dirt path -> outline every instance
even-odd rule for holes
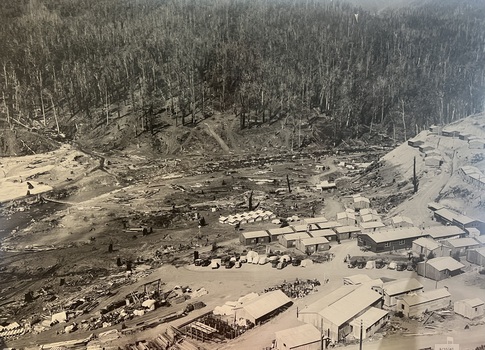
[[[229,147],[227,145],[222,139],[211,127],[208,123],[204,123],[207,127],[208,132],[219,144],[223,150],[227,153],[231,152],[230,151]]]

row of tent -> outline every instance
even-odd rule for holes
[[[25,332],[24,328],[20,326],[17,322],[14,322],[4,327],[0,325],[0,338],[6,339],[20,335],[24,333]]]
[[[290,256],[288,255],[284,255],[280,257],[276,256],[272,256],[268,257],[267,255],[260,255],[256,252],[254,251],[249,251],[246,257],[246,262],[249,263],[263,265],[270,262],[277,260],[280,262],[284,262],[288,263],[292,260]]]
[[[270,211],[258,210],[255,211],[245,212],[240,214],[225,216],[220,216],[218,221],[222,224],[226,224],[235,225],[255,222],[259,221],[263,221],[275,219],[276,215]]]

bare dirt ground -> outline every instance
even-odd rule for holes
[[[419,151],[403,144],[379,160],[382,153],[376,151],[370,156],[362,152],[327,153],[316,151],[299,154],[265,150],[266,145],[255,143],[251,154],[239,152],[241,137],[221,118],[186,135],[183,157],[156,159],[142,147],[135,146],[121,151],[112,151],[102,155],[67,145],[52,153],[0,159],[0,180],[15,186],[3,191],[0,234],[7,237],[1,241],[0,262],[0,313],[5,321],[32,322],[46,318],[70,301],[90,295],[99,303],[91,311],[75,319],[77,323],[97,316],[102,308],[136,290],[144,283],[161,277],[167,291],[175,285],[189,285],[192,289],[205,288],[210,293],[199,298],[208,306],[189,315],[189,318],[253,291],[257,292],[293,278],[330,279],[317,292],[297,301],[288,311],[230,343],[203,345],[210,348],[250,349],[270,346],[275,331],[296,325],[295,312],[297,306],[303,307],[342,284],[343,277],[362,272],[374,278],[414,276],[414,272],[383,270],[350,270],[342,260],[347,255],[367,255],[358,249],[354,239],[331,247],[334,260],[304,268],[289,266],[281,271],[269,266],[244,265],[241,269],[217,270],[190,265],[195,249],[204,257],[243,253],[244,248],[236,241],[241,230],[251,231],[279,227],[268,222],[241,225],[240,229],[218,223],[219,216],[247,211],[249,194],[253,191],[253,204],[276,213],[281,219],[291,216],[310,217],[312,210],[331,219],[348,205],[350,194],[363,193],[371,198],[372,206],[388,217],[399,214],[411,217],[417,226],[434,224],[426,207],[427,202],[437,200],[471,215],[483,213],[478,204],[481,196],[457,176],[456,170],[481,151],[468,149],[464,141],[440,137],[423,132],[419,137],[437,146],[445,162],[440,170],[426,167]],[[115,325],[88,331],[78,331],[71,334],[56,334],[63,329],[62,323],[37,334],[30,333],[7,345],[21,347],[81,337],[119,327]],[[455,299],[485,295],[483,278],[470,268],[464,275],[438,283],[448,287]],[[126,321],[128,328],[142,322],[147,324],[184,307],[178,304]],[[117,340],[111,346],[152,338],[167,328],[167,323]],[[193,143],[203,133],[208,140],[208,147],[218,148],[218,154],[197,151]],[[315,185],[323,180],[336,180],[338,189],[332,193],[316,191]],[[412,195],[412,160],[416,155],[420,185],[418,194]],[[50,186],[38,196],[25,197],[26,182],[34,180],[33,187]],[[266,139],[267,143],[290,142],[286,135],[276,134]],[[51,201],[52,211],[41,213],[35,211],[41,201]],[[478,132],[471,117],[461,128]],[[135,268],[131,277],[125,277],[126,265],[130,261]],[[36,300],[24,303],[24,294],[33,291]],[[375,160],[367,169],[358,169],[358,163]],[[435,289],[435,282],[421,280],[426,289]],[[463,196],[455,188],[468,189],[472,196]],[[443,335],[449,324],[444,323],[435,333]],[[292,193],[287,193],[286,175],[290,178]],[[199,228],[195,213],[207,223]],[[175,149],[175,144],[166,139],[167,147]],[[152,233],[142,234],[142,228],[152,229]],[[211,253],[213,243],[222,247]],[[473,164],[483,170],[484,161]],[[176,325],[186,321],[182,318],[172,323]],[[325,165],[325,170],[317,170],[316,165]],[[117,266],[116,259],[121,258],[122,266]],[[107,253],[111,243],[114,251]],[[52,291],[42,295],[42,289]]]

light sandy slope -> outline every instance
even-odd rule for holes
[[[58,186],[66,183],[73,179],[80,177],[89,169],[97,165],[99,161],[91,159],[84,154],[74,149],[69,145],[64,145],[57,150],[52,152],[19,157],[8,157],[0,158],[0,203],[6,201],[17,199],[23,197],[27,194],[28,186],[26,182],[29,182],[35,187],[29,191],[32,194],[39,194],[49,191]]]
[[[421,226],[436,225],[432,220],[431,212],[427,208],[427,203],[437,200],[455,210],[476,217],[483,217],[483,209],[477,207],[481,194],[477,189],[465,183],[458,173],[459,168],[466,165],[474,165],[483,171],[485,167],[485,161],[472,164],[471,161],[475,154],[484,154],[485,150],[470,149],[467,141],[456,138],[440,136],[423,130],[415,139],[424,141],[428,145],[433,146],[440,154],[444,162],[440,169],[425,166],[424,157],[417,148],[413,148],[404,143],[386,155],[382,159],[388,167],[393,167],[399,175],[408,180],[412,179],[413,173],[413,160],[416,156],[416,165],[419,181],[419,189],[417,193],[390,212],[389,216],[400,214],[410,217],[416,225]],[[469,133],[478,137],[485,137],[485,130],[482,126],[485,122],[484,114],[470,117],[445,127],[445,130],[453,129],[465,133]],[[456,196],[452,193],[456,188],[469,190],[470,195],[465,197]]]

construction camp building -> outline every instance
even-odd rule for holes
[[[358,236],[358,246],[365,246],[375,253],[380,252],[411,248],[413,241],[423,236],[423,235],[420,229],[415,227],[404,227],[402,228],[382,230],[371,233],[363,233]]]
[[[417,267],[417,271],[418,275],[437,281],[445,279],[449,277],[455,276],[461,273],[464,266],[463,264],[448,256],[449,257],[438,257],[421,262],[418,263]]]
[[[414,317],[419,316],[425,312],[434,311],[447,308],[451,302],[451,295],[446,288],[442,288],[421,293],[408,295],[399,300],[398,303],[397,310],[403,312],[404,316],[409,317]]]
[[[270,241],[270,237],[267,231],[263,231],[242,232],[240,235],[240,242],[244,245],[252,245],[269,243]]]
[[[429,227],[423,229],[425,235],[430,237],[436,241],[453,238],[460,238],[465,236],[466,232],[462,229],[456,226],[448,226],[441,225],[437,226],[433,226]]]
[[[259,324],[283,311],[292,304],[291,299],[286,296],[281,290],[276,290],[261,295],[251,300],[247,303],[244,303],[237,313],[237,318],[243,318],[250,321],[255,324]]]
[[[445,240],[444,244],[451,248],[451,255],[453,256],[456,254],[460,256],[462,256],[466,255],[468,250],[471,249],[478,248],[480,247],[480,243],[474,239],[470,237],[466,237],[462,238]]]
[[[281,350],[320,350],[322,340],[321,331],[314,326],[310,324],[305,324],[294,328],[286,329],[281,331],[275,332],[275,345],[276,349]]]
[[[371,307],[364,313],[357,318],[350,322],[351,334],[355,339],[360,339],[360,330],[362,324],[362,340],[372,336],[374,334],[388,322],[390,318],[389,312],[385,310],[373,307]]]
[[[353,321],[358,320],[369,310],[374,307],[380,308],[382,304],[382,298],[380,294],[372,290],[372,286],[382,284],[382,280],[373,280],[360,285],[345,285],[328,294],[320,300],[299,312],[298,313],[298,319],[306,323],[310,323],[317,327],[322,327],[323,333],[329,341],[337,342],[341,341],[353,332]],[[365,329],[376,330],[383,324],[382,317],[378,317],[373,314],[368,314],[367,320],[373,320],[373,324],[365,323]]]
[[[291,248],[296,247],[296,241],[304,239],[309,238],[311,237],[309,233],[305,232],[296,232],[294,233],[288,234],[280,236],[279,236],[278,240],[281,245],[286,248]]]
[[[297,249],[306,254],[312,254],[316,252],[329,250],[330,248],[329,241],[324,237],[312,237],[308,238],[300,239],[295,242],[296,246]]]
[[[293,233],[295,232],[291,226],[284,226],[286,227],[271,229],[267,230],[267,233],[268,231],[270,237],[270,241],[273,242],[278,241],[279,237],[283,235]]]
[[[470,319],[474,319],[479,317],[483,317],[485,313],[484,301],[478,298],[468,299],[456,301],[454,304],[454,312],[466,318]]]
[[[397,308],[398,300],[411,293],[415,293],[415,294],[423,292],[423,286],[417,279],[413,278],[403,278],[397,280],[384,283],[380,286],[374,286],[373,289],[383,296],[383,307],[388,310],[399,311],[395,309]]]
[[[467,253],[466,260],[471,263],[475,264],[482,267],[485,267],[485,247],[480,247],[482,248],[468,250]]]
[[[432,254],[431,258],[438,257],[447,256],[451,256],[451,248],[446,246],[442,243],[436,241],[428,237],[422,237],[417,239],[412,242],[412,251],[418,256],[422,256],[427,259]]]

